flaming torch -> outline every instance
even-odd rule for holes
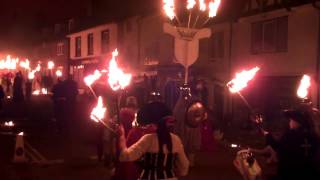
[[[24,68],[26,70],[30,70],[30,63],[28,59],[24,60],[26,61],[21,61],[19,65],[20,65],[20,67]]]
[[[52,70],[53,69],[55,64],[54,63],[53,61],[49,61],[48,64],[48,69]]]
[[[61,70],[57,70],[55,73],[58,78],[62,77],[62,71]]]
[[[194,7],[196,3],[196,0],[188,0],[187,3],[187,7],[186,7],[189,11],[188,25],[188,29],[190,27],[190,23],[192,15],[192,10]]]
[[[110,61],[109,66],[108,77],[109,75],[108,82],[111,88],[115,91],[120,90],[118,89],[123,89],[129,85],[131,80],[132,76],[131,74],[125,74],[118,66],[115,58],[118,56],[118,53],[117,48],[116,50],[112,52],[112,58]]]
[[[215,0],[214,2],[210,2],[209,5],[209,12],[207,20],[200,26],[204,26],[210,19],[211,18],[216,16],[217,14],[217,12],[219,8],[221,1],[222,0]]]
[[[103,103],[102,98],[100,95],[98,98],[98,102],[96,106],[97,107],[94,107],[90,115],[90,118],[94,121],[98,123],[100,122],[101,123],[107,128],[113,132],[115,131],[107,125],[103,120],[104,119],[106,114],[106,109],[107,111],[106,107],[104,107]]]
[[[256,67],[249,70],[243,70],[242,72],[238,73],[236,73],[236,77],[229,82],[227,84],[227,88],[228,86],[230,92],[233,93],[237,93],[242,100],[246,105],[248,108],[250,113],[252,114],[254,113],[252,108],[248,102],[245,98],[241,93],[240,91],[247,87],[249,81],[253,79],[256,74],[260,69],[259,67]],[[262,132],[264,131],[262,125],[263,119],[261,114],[254,114],[253,120],[257,125],[258,129]]]
[[[119,68],[116,61],[116,57],[118,56],[118,52],[116,48],[112,53],[112,59],[110,60],[108,74],[108,82],[113,91],[120,92],[120,93],[117,93],[117,114],[119,119],[119,103],[121,99],[121,92],[122,92],[121,90],[125,89],[130,83],[132,76],[131,74],[127,74],[122,71],[123,70]]]
[[[248,70],[243,70],[242,72],[238,73],[236,73],[236,77],[229,82],[227,83],[227,87],[228,87],[230,92],[233,93],[237,93],[241,98],[247,106],[251,112],[252,110],[252,109],[248,102],[241,93],[240,91],[246,87],[249,81],[253,79],[256,74],[260,69],[259,67],[256,67],[252,69],[247,71]]]
[[[101,77],[101,74],[99,70],[95,70],[94,74],[91,74],[85,77],[84,80],[85,84],[89,87],[90,91],[92,92],[96,99],[97,97],[91,86],[93,83]]]
[[[307,75],[303,75],[302,79],[301,79],[299,87],[297,91],[297,96],[302,99],[303,102],[307,100],[308,100],[309,89],[311,85],[311,80],[310,76]]]
[[[166,15],[171,21],[172,21],[175,17],[179,25],[181,24],[179,18],[178,20],[178,16],[176,16],[175,11],[175,7],[174,0],[163,0],[163,9]]]
[[[186,8],[189,12],[189,17],[187,22],[185,27],[180,26],[181,24],[180,22],[177,27],[175,24],[164,23],[163,31],[171,35],[175,38],[174,47],[174,51],[175,57],[180,64],[184,66],[185,70],[185,84],[189,83],[188,82],[188,70],[189,66],[193,64],[197,60],[199,56],[199,43],[200,39],[207,38],[211,37],[211,29],[202,27],[212,18],[217,15],[217,12],[220,5],[220,0],[211,0],[209,4],[207,0],[187,0]],[[163,0],[163,8],[166,15],[171,21],[176,17],[178,23],[178,16],[175,12],[175,7],[174,0]],[[207,21],[200,16],[207,12],[209,12],[206,16],[208,17]],[[196,12],[197,17],[192,20],[192,12]],[[201,27],[197,26],[197,23],[204,20],[205,20]]]

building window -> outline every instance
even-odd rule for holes
[[[281,52],[285,52],[287,51],[288,41],[288,17],[286,16],[284,17],[277,18],[270,20],[253,23],[252,26],[251,48],[253,54],[268,53]]]
[[[87,40],[88,44],[88,55],[93,55],[93,33],[89,33],[91,34],[88,34],[88,42]]]
[[[76,57],[80,57],[81,55],[81,37],[76,37],[75,42],[75,55]]]
[[[101,47],[102,53],[105,53],[109,51],[110,39],[110,34],[109,30],[105,30],[101,32]]]
[[[213,60],[218,59],[224,58],[224,32],[214,32],[209,40],[209,58]]]
[[[57,56],[65,55],[64,54],[64,43],[57,43]]]

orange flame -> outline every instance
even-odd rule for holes
[[[21,132],[17,135],[22,136],[24,135],[24,132]]]
[[[41,90],[42,95],[43,94],[48,94],[48,93],[47,89],[43,88]]]
[[[211,17],[215,17],[217,14],[218,9],[220,5],[221,0],[215,0],[214,2],[210,2],[209,5],[209,15],[210,19]]]
[[[5,126],[11,127],[15,126],[14,125],[13,121],[8,121],[10,122],[5,122]]]
[[[309,91],[308,91],[311,85],[311,80],[310,76],[306,75],[304,75],[301,80],[300,83],[299,87],[297,91],[297,94],[299,98],[307,98]]]
[[[5,60],[0,60],[0,69],[7,69],[12,70],[16,69],[16,66],[19,61],[19,59],[17,58],[12,58],[10,57],[12,56],[8,55]]]
[[[40,95],[40,90],[35,90],[35,92],[34,90],[32,94],[35,95]]]
[[[62,77],[62,71],[60,70],[58,70],[55,72],[57,77]]]
[[[175,12],[174,11],[175,9],[174,4],[174,0],[163,0],[163,9],[165,13],[169,18],[171,20],[173,20],[175,16]]]
[[[196,4],[196,0],[188,0],[187,3],[187,9],[192,9],[195,5]]]
[[[27,70],[30,70],[30,63],[28,59],[24,60],[26,61],[21,61],[19,65],[21,65],[19,66]]]
[[[103,104],[102,98],[100,95],[98,98],[98,102],[96,107],[94,107],[91,113],[90,118],[96,122],[99,122],[100,121],[105,117],[106,109]]]
[[[42,69],[41,68],[40,64],[37,64],[37,66],[35,70],[35,71],[39,71],[38,72]]]
[[[260,68],[258,67],[256,67],[252,69],[247,71],[245,70],[239,73],[236,73],[236,77],[229,82],[227,84],[231,93],[235,93],[240,91],[247,86],[247,83],[251,80],[252,80],[256,73],[256,72],[260,70]]]
[[[53,69],[55,65],[53,61],[49,61],[48,64],[48,69]]]
[[[28,79],[32,80],[33,78],[34,80],[35,74],[36,71],[34,70],[28,73]]]
[[[85,84],[88,86],[90,86],[97,80],[101,77],[101,74],[99,70],[95,70],[94,74],[91,74],[85,77],[84,80]]]
[[[131,74],[126,74],[119,68],[115,59],[116,56],[118,56],[118,52],[116,48],[115,50],[112,54],[112,58],[110,61],[109,66],[108,77],[109,75],[108,82],[111,88],[115,91],[119,89],[123,89],[130,84],[130,83],[132,76]]]
[[[206,7],[205,0],[199,0],[199,8],[201,11],[205,11],[206,9]]]

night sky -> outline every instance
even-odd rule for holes
[[[37,39],[36,37],[42,27],[52,25],[57,22],[73,17],[85,17],[88,13],[88,9],[92,9],[91,13],[95,16],[101,16],[109,18],[116,17],[124,17],[143,12],[160,11],[162,0],[1,0],[0,13],[0,20],[1,24],[0,33],[0,53],[7,51],[19,52],[25,50],[29,46],[36,43]],[[222,0],[222,5],[226,7],[227,11],[232,15],[234,12],[230,5],[237,6],[247,0]]]

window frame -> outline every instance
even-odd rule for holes
[[[76,38],[75,36],[75,57],[81,57],[81,42],[82,44],[81,40],[81,36],[77,36]],[[78,45],[78,40],[80,42]]]
[[[94,37],[93,33],[89,33],[87,36],[87,49],[88,47],[87,51],[88,49],[87,54],[89,55],[93,55],[94,53]]]
[[[279,17],[271,19],[255,22],[251,24],[251,53],[254,54],[275,53],[288,52],[288,20],[289,20],[288,16],[281,16],[283,17]],[[272,39],[266,39],[267,36],[272,37],[273,37],[273,41]],[[273,28],[268,31],[268,26],[269,24],[269,28],[273,26]],[[267,32],[272,32],[271,34],[267,34]],[[269,48],[268,45],[268,40],[269,42]]]
[[[106,53],[110,51],[110,30],[108,29],[104,29],[106,30],[101,31],[101,51],[102,53]],[[103,38],[105,37],[104,34],[105,33],[107,32],[108,36],[107,37],[109,38],[105,39]]]
[[[64,43],[61,42],[57,43],[57,47],[56,45],[57,51],[56,50],[57,56],[61,56],[64,55]]]

